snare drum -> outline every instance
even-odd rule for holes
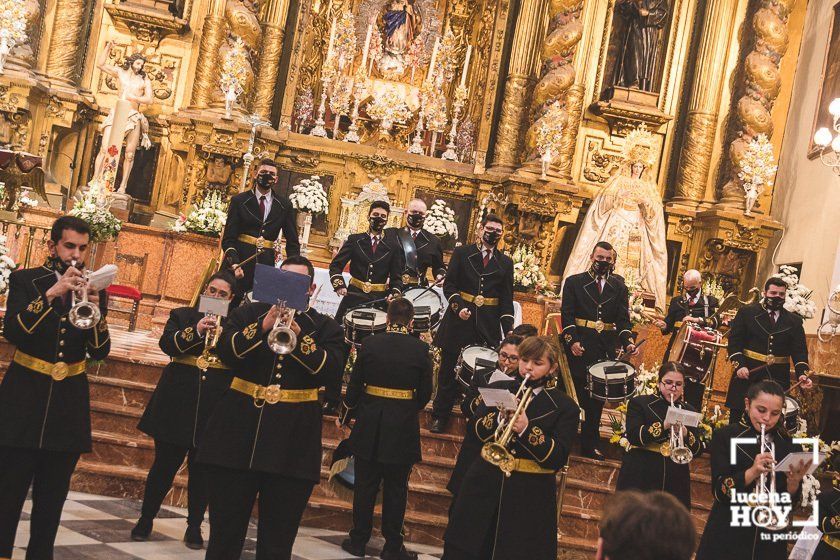
[[[345,340],[349,343],[360,345],[362,340],[369,335],[378,333],[385,332],[387,324],[387,312],[371,307],[357,309],[353,311],[346,313],[343,320],[345,333]]]
[[[456,378],[465,386],[469,386],[471,383],[476,370],[476,359],[483,359],[495,363],[498,361],[498,353],[493,349],[482,346],[473,345],[464,347],[459,356],[455,369]]]
[[[674,344],[669,355],[669,360],[682,364],[686,369],[687,376],[706,383],[714,365],[717,353],[721,343],[722,334],[715,329],[699,327],[689,322],[684,322],[677,334]]]
[[[587,388],[590,392],[591,398],[608,403],[625,401],[634,395],[636,391],[636,369],[629,363],[612,360],[607,360],[592,364],[587,370]]]
[[[784,418],[784,425],[786,430],[791,434],[798,432],[798,422],[800,410],[800,405],[794,398],[787,396],[785,397]]]
[[[439,293],[433,289],[414,287],[405,291],[403,297],[411,301],[415,308],[415,313],[413,323],[413,332],[417,333],[428,332],[436,329],[442,317],[443,301]]]

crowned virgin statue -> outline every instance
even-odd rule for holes
[[[665,309],[666,299],[667,257],[664,212],[657,186],[648,176],[650,168],[654,161],[651,147],[652,135],[642,127],[628,134],[624,147],[622,163],[618,171],[595,197],[587,212],[565,269],[564,278],[587,270],[590,265],[589,257],[594,246],[598,241],[606,241],[613,245],[617,253],[615,273],[638,285],[638,290],[655,296],[657,308]]]
[[[391,73],[399,76],[405,71],[406,65],[405,57],[411,44],[420,31],[421,19],[420,13],[415,7],[415,0],[390,0],[382,14],[383,50],[379,65],[383,73]]]

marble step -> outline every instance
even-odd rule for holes
[[[117,404],[144,409],[150,398],[156,386],[155,384],[110,377],[89,375],[90,397],[91,401]]]

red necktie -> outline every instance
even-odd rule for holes
[[[483,260],[483,266],[486,268],[489,262],[490,258],[490,250],[486,250],[482,253],[484,253]]]
[[[372,239],[372,253],[375,254],[377,250],[379,242],[379,237],[375,235]]]
[[[418,232],[416,231],[412,231],[412,237],[415,242]]]
[[[261,219],[264,220],[265,218],[265,204],[266,196],[262,195],[260,198],[259,206]]]
[[[770,311],[769,315],[771,326],[775,326],[777,320],[774,312]]]
[[[603,289],[602,280],[601,278],[597,278],[596,281],[598,288],[599,295],[602,294]]]

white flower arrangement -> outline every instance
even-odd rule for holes
[[[89,223],[91,231],[90,239],[92,243],[108,241],[116,238],[121,229],[122,222],[110,212],[110,208],[112,197],[111,191],[106,188],[104,181],[95,180],[90,183],[86,192],[77,194],[73,207],[68,214],[78,217]]]
[[[629,295],[629,311],[631,324],[634,326],[641,325],[650,322],[650,321],[639,284],[634,271],[628,269],[626,272],[625,283],[628,289]]]
[[[33,208],[38,206],[38,201],[30,196],[29,197],[30,191],[26,190],[21,193],[21,196],[17,199],[16,204],[20,207],[24,207]]]
[[[441,199],[436,199],[429,209],[425,222],[425,227],[432,233],[438,236],[448,236],[454,239],[458,238],[458,227],[455,218],[455,212]]]
[[[784,304],[785,309],[805,319],[810,319],[814,317],[816,313],[816,305],[811,299],[812,291],[799,282],[799,278],[794,267],[783,265],[775,276],[783,280],[787,285],[786,296],[786,300]]]
[[[750,140],[739,164],[738,177],[745,192],[746,203],[745,214],[750,215],[753,206],[766,187],[771,186],[777,169],[774,160],[773,147],[766,135],[760,134]]]
[[[329,211],[329,204],[325,190],[318,175],[313,175],[308,179],[304,179],[298,184],[293,186],[293,191],[289,198],[294,208],[302,212],[308,212],[314,215],[325,214]]]
[[[7,294],[9,286],[9,276],[18,266],[10,256],[8,255],[9,251],[7,244],[7,237],[4,235],[0,235],[0,295],[4,295]]]
[[[208,193],[204,198],[199,205],[194,205],[194,210],[187,216],[181,214],[176,222],[172,226],[173,231],[180,232],[192,232],[215,237],[220,235],[225,225],[227,213],[227,205],[223,200],[220,193],[214,191]]]
[[[513,267],[514,285],[523,288],[527,291],[546,286],[547,282],[544,274],[541,269],[537,258],[532,247],[522,244],[514,250],[512,255]]]

